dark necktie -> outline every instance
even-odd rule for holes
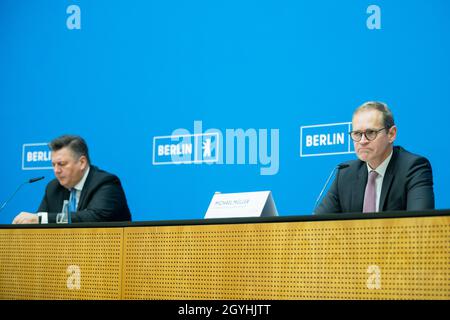
[[[363,212],[376,212],[376,186],[375,181],[378,175],[377,171],[373,171],[370,171],[365,191],[364,199]]]

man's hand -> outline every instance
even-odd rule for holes
[[[35,224],[39,223],[39,219],[37,214],[30,213],[26,212],[21,212],[20,214],[15,217],[12,223],[13,224]]]

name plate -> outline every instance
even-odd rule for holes
[[[204,218],[220,218],[243,217],[253,217],[276,216],[278,215],[277,210],[270,191],[259,191],[257,192],[231,193],[225,194],[219,193],[215,193],[211,201]]]

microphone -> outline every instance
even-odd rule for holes
[[[314,213],[316,209],[323,193],[325,190],[331,178],[336,171],[337,170],[343,169],[349,167],[349,164],[340,164],[335,167],[334,167],[329,176],[318,197],[315,203],[313,211]]]
[[[30,184],[41,180],[45,178],[44,176],[40,176],[42,177],[38,177],[30,179],[20,184],[13,194],[4,202],[2,204],[0,207],[0,213],[6,205],[15,195],[22,187],[24,185],[28,183],[30,183]]]
[[[41,180],[45,178],[46,177],[43,176],[34,178],[28,180],[28,183],[33,183]]]

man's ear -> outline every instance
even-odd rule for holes
[[[79,159],[79,160],[81,164],[81,169],[84,170],[85,170],[85,169],[87,166],[88,162],[86,156],[82,155]]]
[[[391,144],[395,141],[397,134],[397,128],[395,125],[393,126],[389,129],[388,134],[389,141]]]

